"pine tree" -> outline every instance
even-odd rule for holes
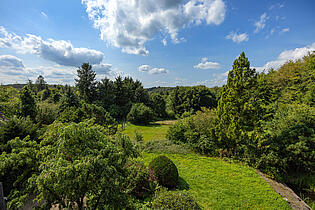
[[[21,115],[24,117],[30,116],[31,119],[35,119],[36,113],[36,103],[31,91],[28,86],[25,86],[21,91],[19,97],[20,97],[21,105]]]
[[[250,137],[248,135],[250,131],[253,131],[258,121],[259,100],[258,95],[255,89],[257,86],[257,75],[254,69],[250,69],[250,64],[243,51],[240,56],[233,62],[233,68],[229,73],[227,83],[223,88],[217,111],[218,119],[218,123],[216,127],[216,133],[220,142],[228,151],[232,155],[238,154],[240,149]]]
[[[87,102],[90,103],[93,101],[96,94],[96,79],[95,81],[96,73],[92,70],[92,66],[87,63],[83,63],[81,67],[77,70],[77,73],[78,79],[75,79],[76,83],[76,86],[78,89],[82,98]]]

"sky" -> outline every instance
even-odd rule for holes
[[[130,76],[141,81],[144,87],[165,86],[181,86],[204,85],[211,87],[226,84],[227,72],[232,69],[233,61],[244,51],[252,65],[258,72],[267,71],[272,68],[276,69],[289,60],[297,60],[315,50],[315,0],[286,0],[282,1],[272,0],[253,1],[249,0],[87,0],[0,0],[0,84],[26,83],[29,79],[33,81],[41,74],[49,84],[67,84],[74,85],[77,69],[85,62],[90,63],[97,76],[97,81],[106,77],[113,79],[118,76]]]

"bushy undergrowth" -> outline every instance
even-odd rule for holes
[[[152,208],[155,209],[163,209],[182,210],[196,210],[201,209],[198,205],[197,203],[191,195],[186,191],[166,191],[165,189],[161,189],[163,190],[157,192],[154,199],[152,203]]]
[[[179,145],[174,143],[169,140],[153,140],[155,141],[150,141],[145,144],[143,150],[144,151],[150,153],[161,153],[180,154],[187,154],[192,152],[190,148],[187,146],[183,144]]]
[[[156,177],[159,184],[166,187],[173,188],[177,186],[179,176],[178,171],[176,166],[168,157],[164,156],[158,156],[150,162],[148,167],[149,169],[149,173],[151,173]]]
[[[157,185],[156,178],[151,174],[149,174],[149,172],[147,168],[144,164],[143,162],[131,162],[126,165],[128,175],[127,180],[126,186],[127,192],[128,193],[134,196],[139,199],[144,199],[151,196],[154,192],[155,189]]]
[[[215,123],[216,117],[215,110],[203,109],[199,111],[194,115],[177,121],[177,123],[168,130],[167,134],[167,138],[171,141],[178,144],[182,144],[183,143],[188,145],[195,150],[203,154],[213,155],[214,156],[218,154],[219,144],[215,135]]]

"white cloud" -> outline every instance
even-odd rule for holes
[[[163,39],[162,42],[164,46],[167,46],[167,40],[165,39]]]
[[[255,33],[257,33],[263,29],[264,29],[264,28],[266,24],[267,19],[269,18],[266,13],[263,13],[260,17],[260,19],[254,23],[254,24],[256,28],[254,32]]]
[[[4,27],[0,26],[0,48],[10,48],[15,50],[19,53],[29,53],[37,55],[47,60],[52,61],[58,64],[66,66],[80,66],[83,62],[88,62],[91,64],[99,64],[103,59],[103,53],[92,49],[82,48],[74,48],[70,41],[59,40],[55,40],[51,39],[45,40],[38,36],[30,34],[28,34],[24,37],[19,36],[13,33],[8,33]]]
[[[290,31],[290,28],[284,28],[279,32],[281,33],[285,33]]]
[[[219,25],[224,21],[226,9],[225,4],[222,0],[192,0],[188,1],[176,0],[81,0],[86,7],[86,11],[89,17],[94,23],[94,27],[100,30],[100,38],[111,45],[121,49],[124,53],[146,55],[150,52],[145,47],[146,42],[153,39],[159,33],[168,33],[175,44],[184,40],[178,37],[179,30],[190,26],[202,24],[210,24]]]
[[[205,58],[202,58],[202,62],[201,62],[193,67],[196,69],[204,69],[202,70],[211,69],[218,69],[220,68],[220,64],[216,62],[211,62],[207,60],[209,59]]]
[[[232,32],[224,38],[229,39],[231,39],[233,42],[240,43],[244,41],[248,41],[249,39],[249,37],[247,33],[245,33],[237,34],[236,32]]]
[[[142,65],[140,66],[139,66],[138,70],[141,72],[147,72],[149,74],[166,74],[170,72],[164,68],[152,68],[148,65]]]
[[[273,68],[273,69],[277,69],[282,65],[286,63],[286,62],[290,60],[295,61],[302,58],[310,52],[311,52],[315,51],[315,42],[310,45],[301,48],[297,48],[293,50],[286,50],[280,53],[280,54],[276,60],[268,62],[262,67],[255,67],[257,71],[269,70]]]
[[[41,15],[46,18],[48,18],[47,14],[45,12],[41,11]]]

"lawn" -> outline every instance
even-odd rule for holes
[[[237,163],[231,163],[215,158],[204,157],[196,154],[190,154],[186,155],[178,154],[164,154],[167,156],[175,163],[178,168],[181,179],[180,184],[181,188],[186,188],[193,196],[201,207],[205,209],[291,209],[285,200],[272,189],[270,185],[259,176],[254,169]],[[143,161],[147,164],[155,157],[160,154],[148,153],[143,153],[142,157]]]
[[[133,139],[136,131],[142,134],[145,142],[155,140],[162,140],[166,139],[166,134],[169,128],[175,121],[159,121],[146,126],[138,125],[136,125],[129,123],[126,125],[124,131],[123,129],[123,133],[127,134],[129,137]]]

